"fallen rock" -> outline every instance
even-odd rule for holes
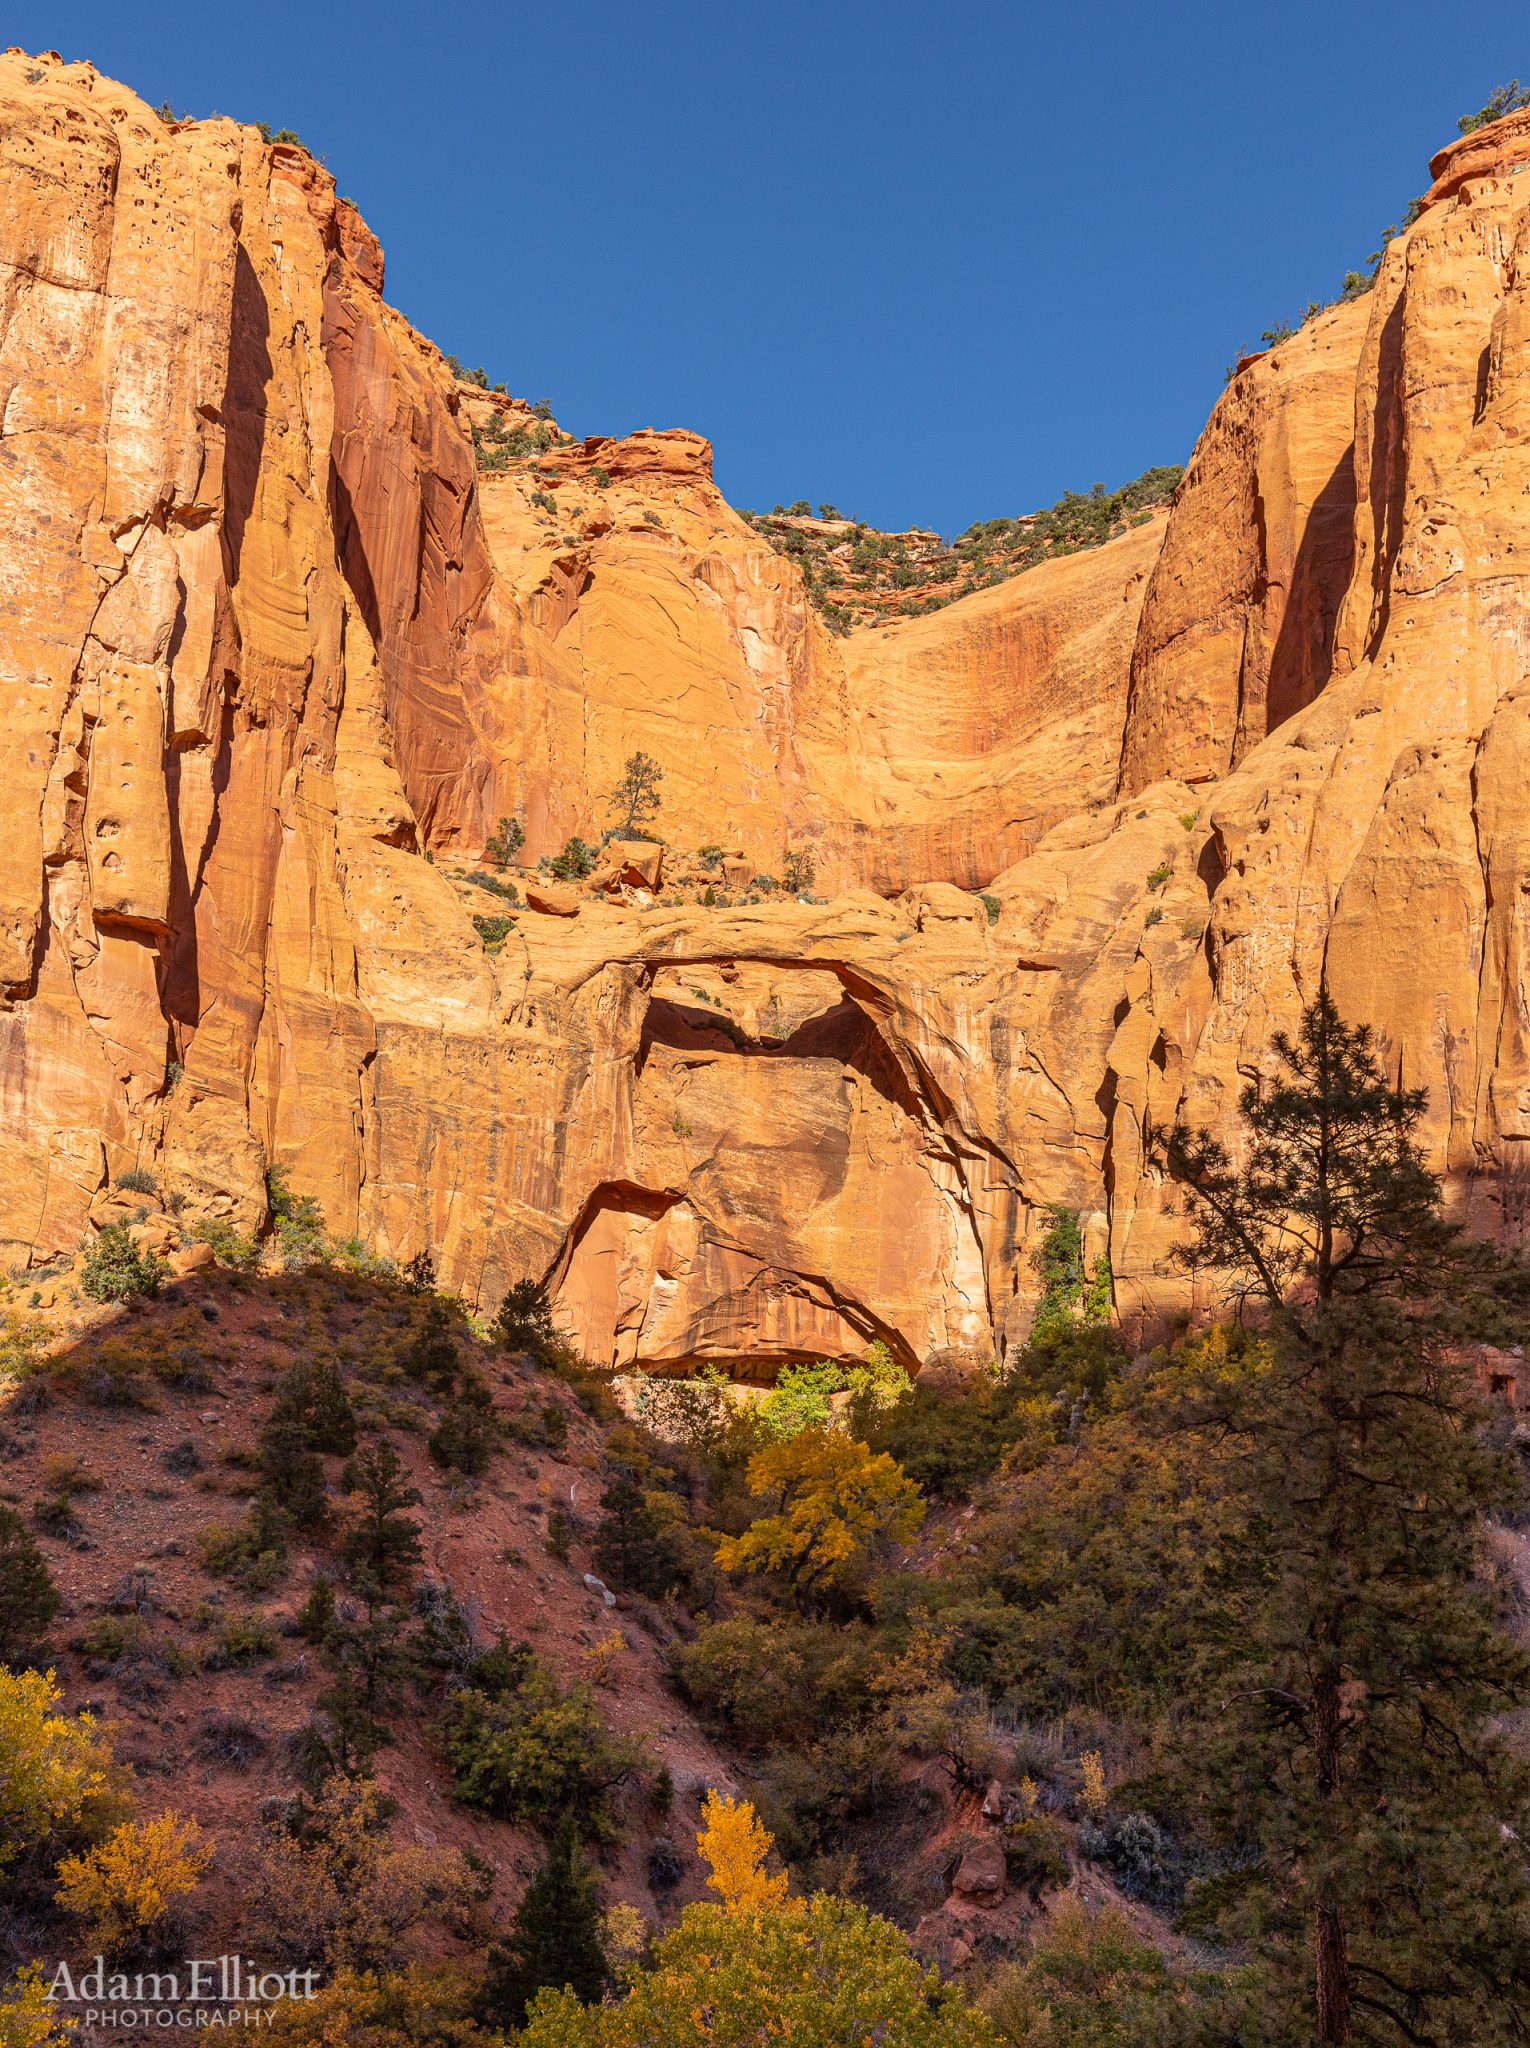
[[[607,862],[615,869],[618,881],[624,886],[655,891],[659,888],[662,876],[664,847],[659,843],[640,840],[614,839],[606,847]]]
[[[524,893],[526,906],[531,911],[570,919],[579,915],[582,905],[577,893],[570,887],[560,883],[540,882],[528,883]]]
[[[969,1843],[952,1882],[952,1895],[979,1905],[995,1906],[1004,1896],[1006,1884],[1006,1862],[1002,1843],[995,1836],[981,1836]]]

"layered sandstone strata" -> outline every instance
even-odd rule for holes
[[[258,1221],[273,1160],[346,1231],[402,1256],[430,1244],[450,1281],[485,1302],[524,1271],[550,1277],[566,1327],[611,1365],[854,1354],[879,1335],[911,1366],[939,1351],[984,1355],[1024,1333],[1048,1204],[1079,1208],[1132,1316],[1184,1297],[1144,1130],[1182,1110],[1226,1130],[1238,1088],[1325,970],[1343,1006],[1382,1029],[1394,1072],[1431,1090],[1431,1145],[1478,1224],[1518,1230],[1530,1088],[1525,1051],[1530,482],[1524,427],[1530,230],[1523,122],[1503,122],[1444,153],[1426,209],[1388,251],[1374,290],[1244,366],[1218,402],[1169,517],[911,622],[834,639],[797,576],[719,496],[704,441],[678,431],[555,445],[546,469],[480,473],[469,426],[526,409],[469,389],[384,301],[378,245],[312,158],[225,121],[170,126],[89,68],[10,53],[0,60],[1,730],[11,827],[0,839],[0,1236],[10,1263],[42,1262],[123,1206],[111,1183],[136,1164],[198,1213]],[[683,851],[711,840],[773,874],[789,847],[817,853],[819,902],[677,903],[623,867],[590,892],[550,888],[489,948],[472,922],[487,900],[459,879],[501,814],[521,818],[531,858],[611,822],[610,789],[634,746],[665,768],[663,834]]]

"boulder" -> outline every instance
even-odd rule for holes
[[[171,1274],[177,1278],[215,1264],[215,1254],[211,1245],[200,1241],[192,1241],[169,1253],[168,1263]]]
[[[952,1892],[955,1897],[980,1905],[994,1906],[1003,1898],[1006,1886],[1006,1861],[1002,1842],[996,1835],[983,1835],[972,1840],[966,1848],[952,1883]]]
[[[612,839],[606,846],[606,864],[615,870],[618,881],[623,886],[657,891],[660,886],[663,869],[664,848],[661,843],[643,840]]]
[[[527,883],[524,893],[526,907],[531,911],[563,918],[577,917],[582,907],[579,896],[573,888],[566,884],[541,880]]]

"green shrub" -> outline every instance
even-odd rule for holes
[[[774,1388],[759,1409],[763,1424],[772,1437],[782,1439],[794,1436],[806,1429],[827,1427],[833,1418],[831,1397],[846,1390],[846,1375],[840,1366],[828,1360],[815,1364],[787,1365],[781,1369]]]
[[[751,1750],[773,1749],[806,1739],[819,1730],[852,1719],[865,1709],[868,1678],[875,1660],[874,1640],[869,1629],[832,1622],[796,1619],[767,1622],[737,1616],[710,1625],[675,1653],[675,1673],[687,1698],[721,1722],[732,1737]]]
[[[516,885],[497,876],[473,870],[461,878],[468,884],[491,894],[512,905],[519,905],[520,897]]]
[[[230,1614],[223,1619],[214,1643],[203,1656],[203,1669],[212,1670],[240,1667],[274,1655],[278,1648],[278,1636],[260,1613]]]
[[[979,899],[983,904],[987,914],[990,925],[996,925],[999,921],[1002,910],[1001,900],[990,894],[982,894]]]
[[[355,1413],[336,1365],[328,1359],[311,1363],[301,1362],[288,1369],[279,1382],[273,1414],[289,1415],[300,1423],[305,1449],[324,1455],[348,1456],[355,1451],[357,1434]]]
[[[783,887],[790,895],[800,895],[811,891],[816,875],[816,856],[810,848],[787,850],[783,863]]]
[[[275,1163],[266,1172],[267,1195],[284,1264],[291,1271],[328,1260],[331,1250],[325,1233],[323,1213],[315,1197],[294,1195],[287,1185],[285,1168]]]
[[[1457,131],[1463,135],[1470,134],[1512,113],[1530,106],[1530,88],[1522,88],[1517,78],[1494,90],[1480,109],[1459,118]]]
[[[1086,1275],[1079,1212],[1055,1204],[1047,1211],[1052,1219],[1032,1259],[1043,1285],[1033,1321],[1033,1339],[1040,1342],[1069,1327],[1080,1315],[1087,1324],[1108,1320],[1113,1303],[1113,1285],[1106,1255],[1099,1254]]]
[[[209,1524],[197,1533],[195,1543],[203,1568],[215,1577],[222,1577],[252,1593],[267,1592],[280,1582],[286,1568],[285,1522],[275,1504],[257,1495],[245,1520],[238,1525]]]
[[[115,1184],[118,1189],[152,1195],[157,1192],[157,1182],[153,1173],[144,1168],[133,1167],[118,1177]]]
[[[191,1234],[193,1238],[210,1246],[219,1262],[241,1271],[249,1270],[258,1264],[260,1255],[259,1245],[253,1235],[239,1232],[230,1219],[216,1216],[205,1216],[193,1223]]]
[[[1017,1889],[1027,1890],[1037,1898],[1044,1889],[1066,1886],[1071,1873],[1067,1831],[1056,1820],[1037,1814],[1017,1821],[1005,1827],[1003,1836],[1006,1870],[1010,1881]]]
[[[576,835],[569,839],[561,853],[550,858],[546,863],[548,872],[557,880],[576,881],[587,878],[593,871],[597,862],[597,851]]]
[[[482,1376],[472,1371],[464,1374],[459,1391],[449,1403],[428,1442],[429,1455],[439,1466],[477,1477],[486,1470],[493,1455],[503,1442],[504,1430],[494,1410],[489,1386]]]
[[[525,1405],[509,1414],[503,1421],[506,1435],[526,1448],[559,1451],[565,1446],[568,1436],[568,1416],[561,1403],[553,1399]]]
[[[568,1813],[588,1832],[602,1825],[606,1796],[641,1763],[641,1746],[608,1734],[587,1687],[577,1684],[565,1693],[549,1670],[526,1644],[512,1648],[502,1641],[471,1668],[468,1685],[450,1697],[438,1725],[456,1796],[502,1819],[546,1826]]]
[[[15,1669],[30,1661],[41,1649],[41,1638],[61,1606],[61,1599],[42,1554],[20,1517],[12,1508],[0,1506],[0,1663]]]
[[[81,1526],[75,1514],[71,1497],[65,1493],[54,1493],[38,1499],[33,1507],[33,1520],[36,1526],[45,1533],[59,1540],[70,1541],[80,1533]]]
[[[1007,2048],[1137,2048],[1137,2044],[1231,2042],[1273,2038],[1260,2023],[1252,2033],[1239,2028],[1237,2013],[1208,2014],[1195,1994],[1203,1989],[1214,1998],[1219,1987],[1208,1973],[1182,1981],[1172,1976],[1160,1952],[1140,1936],[1124,1909],[1112,1903],[1091,1909],[1070,1895],[1055,1903],[1025,1959],[1002,1964],[986,1982],[979,2001]]]
[[[141,1252],[134,1246],[128,1224],[117,1222],[103,1227],[86,1257],[81,1280],[82,1289],[92,1299],[100,1301],[118,1301],[158,1295],[165,1269],[153,1253]]]
[[[517,928],[515,919],[505,915],[479,915],[473,915],[472,924],[487,948],[492,950],[500,946],[508,935]]]
[[[124,1658],[132,1658],[143,1646],[147,1632],[141,1618],[136,1615],[107,1615],[96,1621],[71,1640],[70,1647],[94,1666],[105,1668],[114,1666]],[[101,1675],[98,1669],[93,1675]]]
[[[1088,1859],[1109,1868],[1121,1893],[1161,1910],[1176,1910],[1183,1900],[1185,1888],[1184,1862],[1177,1843],[1153,1816],[1135,1810],[1113,1818],[1103,1829],[1090,1821],[1079,1828],[1079,1849]]]

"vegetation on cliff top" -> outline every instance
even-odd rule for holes
[[[1335,304],[1348,302],[1366,294],[1375,284],[1386,249],[1400,231],[1395,221],[1381,230],[1377,248],[1368,255],[1364,269],[1346,271],[1337,298],[1326,301],[1310,301],[1295,322],[1279,321],[1264,331],[1260,339],[1265,350],[1293,337],[1306,323]],[[1517,78],[1495,89],[1480,108],[1458,118],[1458,133],[1465,137],[1530,105],[1530,88],[1522,88]],[[1413,198],[1401,219],[1404,230],[1417,220],[1423,208],[1423,199]],[[1258,352],[1246,346],[1224,375],[1227,383],[1236,376],[1239,362]]]
[[[949,543],[933,532],[884,533],[842,516],[832,504],[819,505],[816,516],[807,501],[775,506],[770,513],[742,513],[776,551],[798,562],[813,602],[836,631],[934,610],[1054,558],[1097,546],[1148,518],[1155,507],[1168,503],[1183,471],[1178,464],[1152,468],[1111,493],[1098,483],[1087,492],[1068,492],[1042,511],[976,522]]]

